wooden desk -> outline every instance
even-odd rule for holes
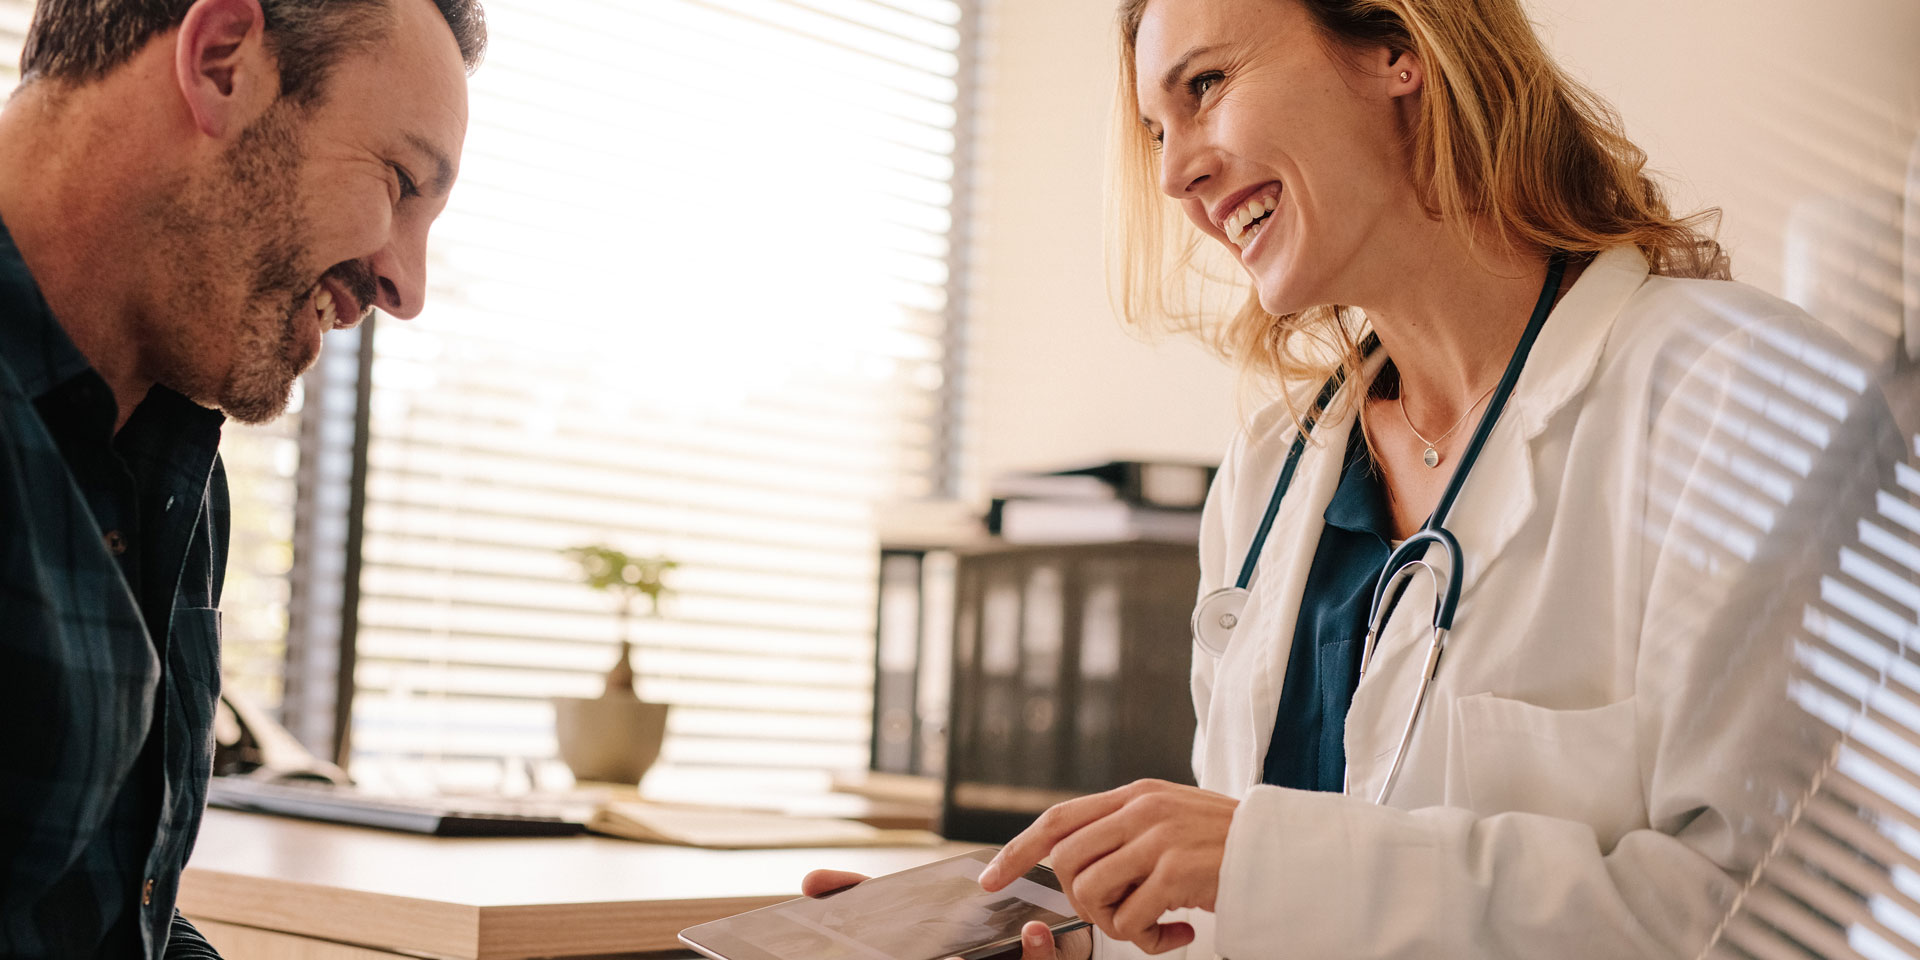
[[[906,848],[715,851],[645,844],[592,836],[550,839],[445,839],[215,810],[209,810],[194,854],[183,876],[178,906],[230,960],[385,960],[399,954],[463,960],[603,956],[681,949],[675,934],[684,927],[798,896],[800,877],[813,868],[830,867],[875,874],[892,872],[977,848],[969,844]]]

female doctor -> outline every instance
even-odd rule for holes
[[[1733,282],[1707,216],[1674,217],[1607,109],[1553,66],[1515,0],[1126,0],[1122,6],[1123,202],[1136,205],[1120,236],[1131,252],[1129,316],[1166,315],[1179,270],[1216,243],[1251,279],[1252,299],[1213,338],[1243,374],[1283,395],[1233,441],[1205,510],[1192,682],[1198,721],[1194,787],[1148,781],[1059,804],[1007,846],[979,881],[995,891],[1048,855],[1077,908],[1101,933],[1059,943],[1061,955],[1110,957],[1188,947],[1191,957],[1693,957],[1715,932],[1791,788],[1793,748],[1818,753],[1818,738],[1786,725],[1778,625],[1796,619],[1842,491],[1860,483],[1859,399],[1829,367],[1843,357],[1796,308]],[[1169,252],[1163,213],[1177,206],[1198,236]],[[1027,960],[1053,956],[1057,946],[1037,923],[1028,929]],[[824,871],[807,879],[812,894],[858,879]],[[1390,556],[1405,577],[1379,590]]]

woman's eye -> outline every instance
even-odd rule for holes
[[[1196,98],[1202,97],[1225,79],[1220,71],[1208,71],[1194,76],[1188,82],[1187,86],[1192,96]]]

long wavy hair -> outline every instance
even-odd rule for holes
[[[1631,243],[1643,252],[1656,275],[1730,279],[1729,261],[1717,240],[1718,208],[1676,217],[1646,170],[1646,154],[1627,138],[1612,108],[1558,68],[1539,41],[1517,0],[1268,0],[1301,3],[1319,34],[1336,52],[1382,47],[1417,53],[1426,72],[1411,149],[1415,185],[1432,217],[1458,228],[1471,244],[1478,225],[1515,249],[1562,250],[1579,255]],[[1250,381],[1290,397],[1338,372],[1357,373],[1366,319],[1350,307],[1328,304],[1283,317],[1266,313],[1252,290],[1239,305],[1207,303],[1212,292],[1241,289],[1237,264],[1209,257],[1212,246],[1157,188],[1159,157],[1139,118],[1135,60],[1138,30],[1149,0],[1123,0],[1119,12],[1121,51],[1110,188],[1109,243],[1114,255],[1116,307],[1136,330],[1192,332]]]

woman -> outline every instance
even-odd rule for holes
[[[1012,842],[980,879],[992,891],[1049,854],[1082,915],[1100,928],[1100,957],[1194,945],[1193,956],[1266,957],[1694,956],[1714,934],[1829,739],[1797,723],[1783,693],[1787,627],[1799,622],[1831,543],[1884,428],[1843,356],[1798,309],[1731,281],[1708,216],[1674,217],[1606,109],[1552,66],[1515,0],[1128,0],[1121,8],[1125,174],[1154,179],[1201,237],[1234,258],[1252,284],[1251,300],[1213,338],[1246,375],[1286,390],[1232,444],[1207,507],[1201,547],[1202,595],[1249,580],[1220,631],[1199,622],[1193,670],[1198,788],[1146,782],[1058,805]],[[1162,271],[1165,199],[1123,188],[1120,200],[1140,202],[1122,235],[1134,254],[1126,313],[1161,316],[1204,253],[1190,244]],[[1372,597],[1393,544],[1418,534],[1444,500],[1462,569],[1436,547],[1415,568],[1361,676]],[[1429,690],[1422,684],[1438,584],[1459,584],[1458,619]],[[1055,945],[1038,929],[1026,956],[1051,957]],[[820,873],[811,893],[855,878]]]

